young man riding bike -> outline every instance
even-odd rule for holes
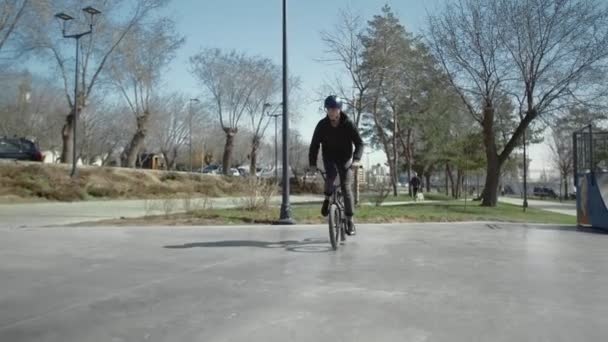
[[[342,110],[343,104],[342,100],[336,96],[332,95],[325,99],[324,107],[327,115],[324,119],[320,120],[315,129],[309,151],[309,164],[311,169],[317,170],[317,159],[320,146],[322,150],[323,164],[327,176],[324,189],[325,197],[322,207],[321,212],[324,217],[328,215],[330,197],[334,190],[334,184],[336,177],[340,176],[340,182],[344,200],[345,213],[348,224],[347,235],[355,235],[355,228],[352,218],[354,214],[353,181],[353,170],[358,168],[363,152],[363,142],[355,125]]]

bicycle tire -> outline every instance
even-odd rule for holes
[[[328,219],[330,242],[333,250],[337,250],[339,242],[341,222],[340,214],[337,205],[331,204],[329,210],[329,221]]]

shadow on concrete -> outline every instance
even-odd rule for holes
[[[582,233],[602,235],[608,235],[608,231],[597,228],[589,227],[566,226],[549,227],[537,226],[538,227],[533,227],[534,229],[549,230],[553,230],[568,231]]]
[[[173,249],[202,248],[220,248],[243,247],[265,248],[266,249],[281,248],[291,252],[308,253],[324,253],[332,251],[331,247],[328,240],[316,239],[306,239],[301,241],[293,240],[280,241],[276,242],[266,241],[244,240],[230,240],[206,242],[187,243],[180,245],[172,245],[164,246],[164,248]]]
[[[575,225],[561,225],[557,226],[545,225],[523,224],[522,223],[522,227],[528,229],[547,230],[566,231],[583,233],[603,235],[608,235],[608,230],[604,229],[589,227],[579,227]],[[513,225],[506,225],[498,223],[499,224],[486,224],[486,227],[493,230],[508,229],[513,227]]]
[[[598,228],[588,227],[578,227],[574,230],[581,232],[589,233],[593,234],[608,235],[608,230]]]

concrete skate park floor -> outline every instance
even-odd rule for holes
[[[0,341],[349,341],[604,341],[608,335],[608,295],[603,287],[608,281],[608,235],[564,227],[505,224],[461,223],[437,224],[360,225],[358,236],[350,239],[337,251],[330,250],[326,226],[192,227],[114,228],[110,227],[2,229],[0,243]]]

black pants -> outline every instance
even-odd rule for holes
[[[415,199],[419,190],[419,188],[417,187],[413,187],[413,196]]]
[[[353,208],[354,208],[353,185],[353,172],[351,168],[351,162],[342,163],[323,159],[324,167],[327,175],[325,185],[325,195],[330,196],[335,190],[335,179],[339,176],[342,193],[344,198],[345,214],[346,216],[350,217],[354,215]]]

